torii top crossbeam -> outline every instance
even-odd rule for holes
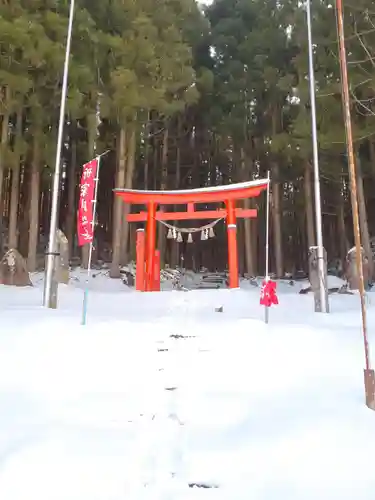
[[[174,204],[183,204],[191,202],[197,203],[214,202],[220,202],[226,200],[244,199],[259,196],[261,192],[267,188],[268,183],[268,179],[257,180],[222,186],[214,186],[214,187],[185,190],[162,191],[123,189],[118,188],[114,190],[115,194],[123,199],[126,203],[143,205],[151,202],[157,204],[163,205]]]

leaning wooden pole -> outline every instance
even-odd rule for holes
[[[359,217],[356,168],[354,153],[350,106],[349,88],[345,44],[342,0],[336,0],[338,31],[339,55],[341,70],[342,97],[346,135],[350,185],[354,236],[355,240],[357,273],[359,277],[359,288],[361,305],[363,338],[364,342],[365,360],[364,380],[365,386],[366,404],[370,409],[375,410],[375,376],[374,371],[371,367],[368,338],[364,281]]]

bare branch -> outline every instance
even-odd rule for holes
[[[375,67],[375,63],[374,60],[366,46],[361,37],[358,33],[357,28],[357,23],[355,20],[354,27],[354,32],[362,47],[371,62],[373,67]]]
[[[330,92],[332,93],[318,94],[315,96],[318,98],[323,98],[325,97],[337,95],[337,92]]]
[[[346,8],[353,10],[358,11],[363,14],[364,12],[364,11],[363,7],[357,5],[357,6],[351,4],[346,1],[345,0],[344,4]],[[366,14],[374,14],[375,16],[375,11],[369,10],[367,7],[365,10]],[[364,31],[363,33],[365,33]]]
[[[368,14],[368,10],[366,10],[366,19],[371,25],[375,30],[375,25],[372,21]]]
[[[359,60],[349,61],[346,63],[349,65],[358,65],[371,61],[371,62],[374,66],[374,61],[372,57],[370,55],[368,58]]]
[[[361,36],[373,33],[375,30],[375,25],[374,28],[362,31],[358,34]],[[350,40],[356,38],[356,34],[352,34],[344,38],[345,42]],[[333,40],[332,40],[322,45],[337,45],[337,39]]]
[[[368,78],[366,79],[352,87],[353,91],[359,87],[363,85],[372,81],[374,79],[370,78]]]
[[[358,109],[358,112],[364,116],[375,116],[375,114],[367,105],[363,103],[363,101],[358,99],[352,89],[350,89],[350,93],[353,99],[357,105],[361,107],[367,111],[367,113],[361,113]],[[367,101],[369,100],[365,100],[365,102]]]

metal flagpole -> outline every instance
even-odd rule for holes
[[[308,35],[309,70],[310,97],[311,107],[312,138],[313,152],[314,178],[316,231],[317,237],[319,284],[321,308],[321,312],[326,313],[327,312],[327,300],[325,282],[325,271],[322,226],[321,198],[320,187],[320,180],[318,156],[318,144],[317,135],[316,114],[315,91],[315,79],[313,63],[312,31],[311,26],[311,11],[310,0],[306,0],[307,27]]]
[[[93,248],[94,238],[94,231],[96,215],[97,196],[98,192],[99,176],[101,157],[102,155],[96,157],[97,163],[95,183],[94,200],[92,200],[93,205],[92,220],[92,226],[93,230],[92,235],[93,235],[92,240],[90,243],[89,251],[88,264],[87,274],[83,300],[82,319],[82,325],[86,325],[87,313],[88,295],[88,291],[91,274],[91,268]]]
[[[267,183],[266,206],[266,254],[265,259],[266,257],[265,270],[265,281],[268,282],[269,278],[269,230],[270,208],[270,170],[267,173],[268,185]],[[269,307],[265,306],[265,323],[268,323],[269,319]]]
[[[349,89],[345,43],[343,17],[342,0],[336,0],[338,35],[342,84],[342,96],[347,144],[347,149],[351,195],[354,237],[355,239],[357,272],[359,277],[359,287],[362,318],[362,327],[365,357],[365,364],[364,377],[366,404],[370,409],[375,410],[375,374],[371,366],[367,329],[367,317],[366,310],[361,241],[359,215],[355,160],[354,153],[351,118]]]
[[[74,14],[75,0],[71,0],[70,4],[70,8],[68,29],[64,67],[61,99],[57,146],[56,151],[55,168],[53,184],[49,239],[46,267],[45,285],[44,292],[44,306],[51,308],[53,307],[52,300],[52,286],[55,260],[57,256],[56,239],[56,234],[58,222],[58,210],[61,170],[61,153],[62,149],[65,114],[65,108],[68,84],[69,62],[71,45],[73,22]]]

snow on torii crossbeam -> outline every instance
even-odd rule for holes
[[[131,213],[126,216],[128,222],[138,222],[143,221],[147,222],[146,233],[146,240],[147,250],[145,246],[145,235],[143,231],[139,231],[137,235],[137,289],[143,291],[155,291],[160,290],[159,254],[156,250],[156,221],[211,219],[226,218],[228,239],[228,252],[229,284],[230,288],[239,288],[236,218],[257,218],[257,210],[236,208],[235,204],[236,200],[245,199],[259,196],[268,187],[269,179],[256,180],[228,185],[186,190],[158,191],[123,189],[114,189],[115,194],[123,199],[125,203],[147,206],[147,212]],[[172,212],[156,211],[157,205],[184,205],[188,205],[185,211]],[[214,210],[195,210],[195,204],[210,203],[220,203],[225,202],[225,208]]]

